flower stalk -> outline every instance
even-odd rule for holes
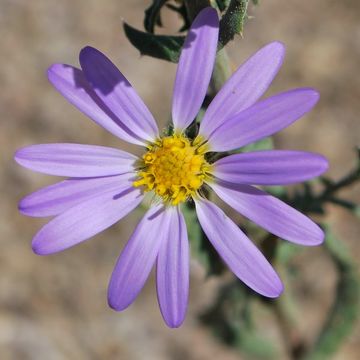
[[[213,98],[216,95],[228,79],[231,76],[232,72],[230,59],[225,48],[223,48],[217,52],[217,54],[214,69],[211,80],[210,85],[210,92]]]

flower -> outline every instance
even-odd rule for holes
[[[312,109],[319,97],[317,92],[310,88],[295,89],[259,101],[280,68],[284,54],[284,47],[279,41],[268,44],[247,60],[232,76],[212,101],[205,114],[195,139],[186,138],[185,130],[194,120],[204,100],[214,65],[218,36],[219,21],[215,10],[208,8],[201,11],[193,23],[185,42],[178,65],[174,89],[172,109],[173,132],[162,136],[151,113],[119,70],[98,50],[87,46],[80,53],[81,70],[69,65],[55,64],[48,69],[48,79],[60,93],[81,111],[120,139],[146,148],[141,158],[114,148],[76,144],[46,144],[29,146],[16,151],[15,160],[24,167],[47,174],[68,177],[68,179],[42,189],[24,198],[18,206],[24,215],[39,217],[56,216],[35,235],[32,244],[35,253],[45,255],[64,250],[89,238],[109,227],[124,217],[140,204],[145,194],[151,192],[156,200],[139,223],[118,259],[109,284],[108,297],[109,305],[116,310],[123,310],[133,302],[145,283],[154,264],[157,268],[157,290],[160,309],[166,324],[171,327],[179,327],[184,320],[188,300],[189,278],[189,248],[186,225],[181,210],[181,205],[190,198],[194,201],[199,222],[211,243],[235,275],[256,292],[271,298],[279,296],[284,288],[278,275],[262,254],[233,221],[217,206],[202,195],[202,188],[206,184],[223,200],[244,216],[279,237],[294,243],[311,246],[320,244],[324,237],[323,232],[314,222],[281,201],[252,185],[280,185],[299,182],[319,175],[327,169],[327,160],[320,155],[296,151],[258,151],[228,155],[213,163],[209,159],[208,152],[228,152],[273,134],[289,125]]]

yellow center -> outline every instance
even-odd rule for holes
[[[204,158],[204,154],[206,151],[199,138],[192,142],[182,135],[173,135],[159,139],[153,144],[149,146],[149,150],[143,155],[141,165],[138,174],[140,178],[132,184],[136,187],[144,186],[144,191],[149,191],[154,190],[157,195],[161,196],[164,202],[170,202],[173,206],[183,202],[189,197],[195,195],[202,185],[207,173],[211,167]]]

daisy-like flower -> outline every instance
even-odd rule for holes
[[[215,10],[208,8],[201,11],[193,23],[185,42],[178,65],[173,95],[172,114],[173,130],[170,135],[161,135],[152,115],[126,79],[107,57],[94,48],[86,47],[80,53],[81,70],[69,65],[55,64],[48,71],[48,79],[64,97],[98,124],[119,138],[145,148],[142,158],[114,148],[75,144],[46,144],[29,146],[16,151],[15,160],[24,167],[47,174],[68,177],[68,179],[42,189],[26,197],[20,202],[19,209],[25,215],[37,217],[56,216],[35,235],[32,244],[35,253],[45,255],[64,250],[94,236],[123,218],[140,204],[146,193],[151,192],[157,199],[142,218],[118,259],[109,284],[108,297],[109,305],[116,310],[123,310],[133,302],[145,283],[155,262],[158,299],[162,315],[168,327],[178,327],[183,322],[187,307],[189,283],[189,248],[187,230],[180,206],[189,200],[194,201],[199,222],[211,243],[234,274],[248,286],[260,294],[271,298],[279,296],[283,290],[283,285],[276,272],[257,248],[231,219],[217,206],[202,195],[202,187],[206,184],[223,200],[242,215],[279,237],[294,243],[310,246],[321,244],[324,237],[323,231],[311,220],[281,201],[252,185],[281,185],[299,182],[319,175],[327,169],[327,160],[320,155],[297,151],[259,151],[229,155],[213,163],[209,159],[209,152],[228,152],[273,134],[288,126],[313,108],[319,97],[318,92],[308,88],[291,90],[259,101],[280,68],[284,54],[283,44],[276,42],[270,43],[252,56],[236,71],[213,100],[203,117],[196,139],[188,139],[184,131],[194,120],[204,100],[213,69],[217,48],[219,21]]]

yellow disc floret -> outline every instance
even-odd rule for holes
[[[210,166],[204,158],[205,148],[197,141],[193,143],[183,135],[173,135],[159,139],[153,144],[149,146],[149,150],[143,155],[142,160],[138,174],[140,178],[132,184],[136,187],[143,186],[145,191],[149,191],[153,190],[166,202],[170,202],[173,206],[183,202],[189,197],[195,195],[202,185],[207,172],[209,171]]]

